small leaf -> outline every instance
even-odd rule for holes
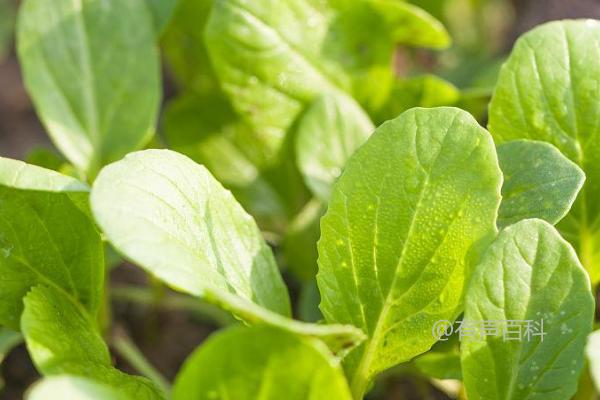
[[[44,286],[35,286],[24,299],[25,307],[21,322],[23,334],[30,354],[38,370],[44,375],[72,374],[89,378],[110,386],[122,393],[141,400],[149,400],[164,399],[164,397],[148,379],[127,375],[112,367],[110,355],[97,327],[95,320],[77,301],[63,291]]]
[[[289,399],[287,400],[323,399],[350,400],[351,396],[342,371],[337,362],[318,341],[302,338],[287,332],[265,327],[235,327],[214,335],[191,355],[185,363],[176,380],[173,395],[174,400],[225,398],[240,400],[252,400],[257,399],[272,400]]]
[[[452,108],[413,109],[379,127],[371,138],[350,159],[343,174],[335,185],[327,213],[321,221],[321,239],[319,243],[319,273],[317,277],[322,299],[321,308],[327,321],[355,325],[367,333],[367,341],[347,357],[354,398],[362,396],[368,383],[377,373],[427,351],[436,342],[431,333],[432,325],[439,320],[453,320],[461,311],[465,285],[479,254],[479,249],[495,235],[496,215],[500,201],[501,175],[492,138],[467,112]]]
[[[362,339],[361,331],[353,327],[304,324],[290,320],[290,304],[289,297],[270,248],[266,244],[255,222],[207,170],[183,155],[167,150],[148,150],[130,154],[126,158],[103,169],[93,187],[91,199],[93,211],[97,221],[114,247],[124,255],[177,290],[203,298],[221,306],[248,323],[264,323],[274,325],[310,336],[319,336],[337,350],[346,349]]]
[[[590,282],[573,249],[552,226],[542,220],[524,220],[503,230],[486,252],[471,281],[466,298],[464,321],[531,321],[535,328],[530,331],[534,334],[546,333],[543,337],[535,336],[526,336],[524,327],[519,337],[511,333],[505,341],[506,334],[487,335],[483,338],[467,337],[462,338],[461,353],[463,375],[468,397],[472,400],[484,399],[489,400],[568,399],[575,393],[580,372],[583,366],[585,338],[591,329],[594,315],[594,300],[590,290]]]
[[[144,0],[75,0],[27,0],[21,5],[18,26],[18,52],[26,86],[39,115],[54,143],[83,174],[93,177],[103,164],[119,158],[128,152],[142,147],[153,135],[160,99],[160,77],[159,62],[152,19]]]
[[[586,176],[586,182],[578,199],[573,206],[571,211],[557,227],[576,249],[594,284],[600,282],[600,177],[600,47],[600,20],[567,20],[547,23],[536,28],[522,36],[517,42],[508,60],[502,68],[489,110],[489,129],[498,144],[517,139],[529,139],[549,142],[558,148],[562,153],[581,167]]]
[[[26,398],[28,400],[64,400],[68,399],[87,400],[133,400],[137,397],[128,397],[107,385],[99,383],[93,380],[77,376],[63,375],[46,378],[35,384]]]
[[[364,143],[373,131],[374,127],[368,116],[356,102],[346,95],[325,95],[320,97],[310,106],[300,120],[296,140],[296,153],[298,166],[303,174],[306,184],[318,198],[325,201],[329,199],[333,182],[338,178],[349,157]]]
[[[522,140],[505,143],[498,147],[498,157],[504,177],[504,182],[502,190],[503,199],[499,210],[498,227],[504,227],[523,219],[534,218],[542,219],[552,224],[559,222],[569,211],[585,181],[585,175],[579,167],[564,156],[553,146],[548,143]]]
[[[77,180],[43,168],[8,159],[0,158],[0,289],[2,300],[0,304],[0,323],[17,330],[22,309],[22,299],[32,286],[42,283],[52,285],[65,291],[78,300],[94,316],[98,310],[103,289],[104,273],[103,249],[101,239],[87,211],[88,187]]]
[[[434,75],[422,75],[403,79],[399,79],[394,82],[391,92],[387,101],[380,109],[375,112],[375,118],[376,122],[383,122],[395,118],[408,109],[415,107],[424,107],[453,106],[460,99],[461,93],[454,85]]]
[[[440,21],[422,9],[409,3],[393,0],[367,0],[373,7],[381,13],[390,29],[392,38],[396,43],[419,47],[438,49],[444,49],[450,46],[451,42],[451,37]]]

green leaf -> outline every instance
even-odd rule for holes
[[[25,307],[21,322],[22,329],[29,352],[38,370],[44,375],[58,375],[65,374],[81,376],[93,379],[100,383],[108,385],[129,396],[145,400],[164,399],[163,395],[145,378],[127,375],[112,367],[109,351],[99,332],[94,318],[72,297],[57,289],[41,285],[33,288],[24,299]]]
[[[503,197],[498,216],[498,227],[504,227],[517,222],[523,219],[536,218],[542,219],[554,225],[560,221],[569,211],[585,181],[585,175],[579,167],[568,159],[553,146],[547,143],[524,140],[519,140],[506,143],[498,147],[498,157],[504,177],[502,192]]]
[[[496,215],[500,201],[501,177],[491,136],[466,112],[454,108],[411,109],[396,119],[382,125],[349,161],[344,172],[335,186],[327,213],[321,221],[322,236],[319,242],[319,273],[317,277],[322,299],[321,308],[327,321],[352,324],[367,332],[368,341],[348,356],[347,366],[351,376],[354,398],[360,398],[370,380],[379,372],[427,351],[435,341],[431,334],[432,324],[441,319],[453,320],[461,311],[465,285],[482,247],[495,236]]]
[[[396,80],[391,91],[389,98],[381,108],[375,112],[375,121],[382,122],[395,118],[403,112],[414,107],[423,107],[452,106],[459,100],[461,95],[459,90],[452,84],[434,75],[424,75],[414,77]]]
[[[296,154],[298,166],[303,175],[307,185],[317,197],[327,202],[331,193],[331,186],[339,176],[348,159],[367,139],[375,128],[368,116],[356,102],[351,97],[340,95],[325,95],[318,98],[307,110],[300,120],[296,140]]]
[[[451,37],[442,24],[434,17],[419,7],[401,1],[393,0],[367,0],[379,13],[380,11],[391,31],[391,36],[396,43],[420,47],[439,49],[444,49],[450,46],[451,42]]]
[[[325,2],[316,0],[262,1],[247,2],[242,0],[216,0],[206,30],[205,42],[213,65],[223,88],[230,98],[235,108],[257,134],[256,138],[268,151],[271,161],[278,158],[287,133],[306,106],[313,102],[317,96],[328,93],[361,91],[360,98],[366,100],[381,96],[380,82],[392,80],[391,60],[394,46],[380,15],[365,2]],[[378,37],[378,41],[371,41],[372,37]],[[383,94],[388,95],[384,87]]]
[[[91,198],[92,208],[97,221],[111,243],[121,253],[178,290],[197,296],[204,296],[207,289],[215,294],[230,293],[284,315],[290,315],[289,297],[272,254],[253,219],[204,167],[184,156],[168,150],[147,150],[130,154],[122,160],[104,168],[94,184]]]
[[[596,390],[600,390],[600,331],[598,330],[591,333],[587,338],[586,351],[587,360],[589,364],[589,370]]]
[[[79,181],[52,171],[13,160],[0,158],[0,294],[0,323],[17,330],[22,309],[22,299],[32,286],[42,283],[59,288],[80,301],[94,316],[98,310],[102,293],[104,277],[103,251],[100,236],[87,212],[88,187]]]
[[[600,196],[600,97],[600,22],[594,20],[554,21],[536,28],[519,39],[508,60],[501,69],[497,86],[490,107],[489,128],[498,144],[522,138],[549,142],[582,168],[587,178],[581,193],[572,210],[559,226],[561,233],[574,245],[591,277],[594,284],[600,281],[600,204],[597,200]]]
[[[362,339],[360,331],[354,327],[309,325],[290,320],[290,300],[271,250],[264,241],[254,221],[208,171],[185,156],[166,150],[147,150],[130,154],[126,158],[103,169],[93,187],[91,199],[93,212],[108,239],[118,251],[177,290],[203,298],[224,308],[248,323],[267,323],[310,336],[319,336],[337,350],[346,349]]]
[[[127,397],[114,388],[90,379],[68,375],[63,375],[46,378],[35,384],[26,398],[28,400],[63,400],[67,399],[88,400],[132,400],[137,397]]]
[[[350,400],[351,396],[342,371],[337,361],[318,341],[299,337],[288,332],[266,327],[235,327],[214,335],[188,358],[176,380],[173,395],[174,400],[222,398],[241,400],[252,400],[256,399],[273,400],[287,399],[291,400],[322,399]]]
[[[179,0],[145,0],[149,9],[154,22],[155,31],[161,34],[168,24],[178,4]]]
[[[552,226],[541,220],[524,220],[503,230],[486,252],[471,281],[466,298],[464,321],[530,321],[534,324],[544,324],[534,329],[534,333],[545,333],[544,337],[526,336],[523,329],[520,336],[510,335],[506,341],[503,332],[497,336],[487,335],[483,338],[463,337],[461,347],[462,370],[468,397],[472,400],[484,399],[489,400],[568,399],[575,393],[580,372],[583,366],[585,340],[592,327],[594,315],[594,300],[590,290],[590,282],[573,249]]]
[[[144,0],[77,0],[58,0],[50,2],[43,0],[25,0],[21,6],[18,25],[18,52],[26,86],[39,115],[54,143],[83,174],[93,177],[102,165],[144,145],[154,133],[161,91],[159,62],[152,19]]]
[[[214,0],[179,0],[171,22],[162,36],[161,41],[162,53],[177,84],[181,88],[199,94],[212,93],[218,89],[218,82],[210,62],[204,40],[204,29]]]

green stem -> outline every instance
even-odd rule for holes
[[[118,354],[140,373],[155,383],[165,394],[169,394],[171,390],[171,387],[168,381],[163,377],[161,373],[156,370],[145,357],[142,353],[129,337],[122,333],[114,336],[112,342],[113,347]]]
[[[175,294],[167,294],[163,296],[159,304],[156,303],[156,293],[146,288],[133,286],[118,286],[111,289],[111,295],[113,300],[121,302],[130,302],[152,307],[158,306],[162,309],[170,310],[187,311],[192,313],[204,321],[213,323],[220,327],[229,326],[237,321],[229,314],[217,307],[203,302],[197,298]]]

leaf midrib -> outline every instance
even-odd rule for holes
[[[378,317],[376,326],[373,332],[372,339],[368,340],[366,349],[362,356],[357,369],[352,379],[352,391],[354,396],[360,396],[364,393],[357,393],[356,390],[363,391],[363,388],[370,378],[369,373],[369,369],[379,343],[381,331],[388,314],[393,303],[391,300],[398,277],[398,272],[402,267],[408,246],[408,238],[410,238],[414,229],[424,196],[430,183],[431,172],[435,166],[439,155],[439,151],[426,175],[415,206],[415,211],[412,216],[409,227],[399,260],[396,266],[394,276],[388,292],[385,298],[384,305]],[[444,146],[444,142],[460,114],[456,113],[447,129],[442,143],[440,147],[440,153]],[[417,149],[415,149],[415,157],[418,159]],[[416,144],[418,131],[414,139]]]

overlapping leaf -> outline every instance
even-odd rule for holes
[[[23,306],[22,299],[31,287],[41,283],[61,289],[80,301],[90,314],[95,315],[99,307],[104,278],[103,251],[101,240],[87,209],[88,187],[79,181],[52,171],[13,160],[0,158],[0,323],[18,330],[20,317]]]
[[[330,196],[332,183],[338,178],[348,159],[367,139],[375,128],[368,116],[357,103],[345,95],[326,95],[317,99],[306,111],[299,121],[296,143],[296,151],[298,167],[302,172],[307,185],[317,197],[326,202]]]
[[[287,291],[271,252],[252,217],[247,214],[228,191],[219,184],[206,169],[184,156],[168,150],[148,150],[130,154],[124,159],[105,168],[95,182],[91,198],[94,215],[111,243],[124,255],[164,281],[175,289],[204,298],[227,309],[246,322],[271,324],[310,336],[322,337],[335,351],[351,347],[363,338],[360,331],[354,327],[309,325],[290,320],[290,303]]]
[[[478,336],[477,332],[463,339],[461,346],[462,370],[469,400],[494,400],[569,399],[576,390],[580,372],[583,366],[585,340],[592,327],[594,311],[594,300],[590,291],[590,282],[573,249],[552,226],[542,220],[524,220],[503,230],[486,252],[470,284],[466,299],[464,321],[476,321],[507,324],[514,320],[521,330],[500,326],[500,333]],[[529,332],[522,324],[531,320]]]
[[[354,398],[361,397],[369,381],[376,373],[427,351],[435,341],[431,334],[432,324],[441,319],[453,320],[461,310],[465,285],[477,259],[480,247],[495,235],[496,215],[500,200],[501,175],[492,138],[473,118],[463,111],[451,108],[411,109],[398,118],[381,126],[350,160],[335,186],[327,213],[321,222],[322,237],[319,243],[319,268],[318,281],[322,299],[321,309],[328,322],[353,324],[367,332],[368,340],[347,357]]]
[[[61,290],[47,286],[40,285],[33,288],[24,299],[25,307],[21,323],[23,332],[29,352],[38,370],[44,375],[57,375],[68,374],[86,377],[111,387],[116,391],[132,398],[147,400],[157,400],[166,398],[148,379],[127,375],[112,367],[110,354],[98,330],[95,319],[71,296]]]
[[[594,283],[600,279],[600,204],[597,200],[600,196],[600,121],[600,22],[595,20],[552,22],[536,28],[519,39],[506,63],[502,68],[490,108],[489,128],[498,143],[523,138],[549,142],[582,168],[587,178],[578,200],[569,214],[559,226],[562,233],[576,248]]]
[[[252,130],[260,134],[257,138],[270,153],[270,159],[277,159],[286,134],[302,111],[320,95],[343,91],[353,94],[368,110],[386,101],[393,78],[391,63],[394,46],[393,31],[383,17],[390,13],[382,13],[367,1],[331,0],[327,1],[307,0],[292,0],[286,1],[264,0],[249,2],[241,0],[215,0],[206,31],[206,42],[213,65],[223,88],[232,100],[235,108],[249,124]]]
[[[502,192],[503,197],[498,218],[498,226],[504,227],[523,219],[532,218],[542,219],[552,224],[558,223],[569,211],[585,181],[585,175],[579,167],[564,156],[554,147],[548,143],[522,140],[505,143],[498,147],[498,157],[504,177]]]

